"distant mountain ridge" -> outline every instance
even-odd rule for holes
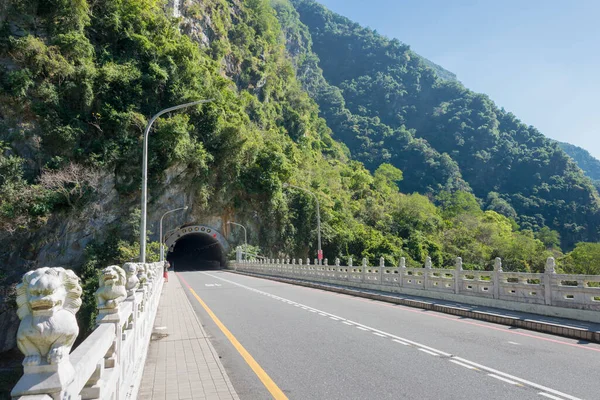
[[[600,186],[600,161],[583,148],[564,142],[558,142],[559,146],[573,159],[585,174],[587,176],[598,184]]]
[[[548,227],[561,233],[563,247],[570,248],[579,241],[597,241],[600,237],[600,202],[596,188],[559,146],[532,126],[525,125],[514,115],[497,106],[485,95],[472,92],[437,68],[397,39],[389,39],[344,17],[334,13],[312,0],[291,0],[300,21],[295,21],[289,11],[282,13],[284,1],[278,0],[275,5],[287,39],[288,50],[294,59],[301,82],[320,106],[321,112],[337,138],[347,145],[353,157],[374,171],[381,163],[390,163],[406,173],[401,188],[406,194],[415,191],[433,195],[445,190],[470,190],[481,200],[483,207],[494,210],[499,198],[504,206],[498,211],[515,218],[521,227],[535,231]]]

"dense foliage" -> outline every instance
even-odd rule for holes
[[[600,161],[594,157],[586,150],[580,147],[568,143],[558,142],[559,146],[572,158],[585,174],[587,176],[594,181],[597,187],[600,187]]]
[[[214,98],[213,103],[161,118],[154,127],[150,148],[151,193],[161,193],[167,167],[185,167],[197,205],[215,216],[227,209],[261,227],[255,234],[261,248],[272,255],[312,256],[315,252],[315,203],[309,194],[282,186],[285,181],[313,190],[321,204],[324,249],[327,257],[385,258],[390,266],[403,256],[415,267],[431,256],[437,265],[452,265],[456,256],[462,256],[468,268],[486,268],[494,257],[503,257],[506,269],[540,271],[548,255],[559,253],[558,234],[537,220],[570,206],[582,211],[556,216],[549,225],[564,230],[564,221],[569,221],[582,237],[589,234],[587,217],[595,205],[595,194],[566,156],[537,133],[529,133],[510,115],[497,110],[487,98],[470,93],[456,82],[440,81],[406,46],[351,25],[311,3],[298,3],[303,13],[338,21],[310,34],[287,1],[274,0],[275,11],[268,0],[229,1],[211,0],[186,2],[181,18],[173,18],[162,0],[35,1],[10,0],[0,42],[2,58],[0,116],[0,224],[12,230],[35,229],[54,216],[64,215],[97,200],[98,176],[113,175],[124,209],[121,224],[112,228],[108,246],[89,245],[83,275],[92,287],[94,270],[110,262],[122,262],[136,256],[135,237],[127,220],[137,207],[142,130],[149,116],[162,108],[202,98]],[[318,58],[310,52],[312,34],[317,52],[340,40],[335,31],[359,47],[341,43],[331,50],[337,61],[321,55],[327,81],[322,77]],[[452,140],[438,132],[454,125],[464,142],[457,158]],[[349,149],[333,140],[327,123],[366,166],[349,158]],[[530,169],[540,172],[525,193],[524,176],[514,183],[515,173],[531,176]],[[527,203],[536,213],[529,218],[515,198]],[[499,120],[520,133],[500,133]],[[497,159],[506,148],[512,149],[501,163]],[[538,230],[520,230],[515,221]],[[487,176],[492,165],[498,168],[496,176]],[[432,103],[442,108],[427,115]],[[474,141],[475,130],[486,140]]]
[[[293,28],[293,11],[280,12],[280,20],[288,29],[288,47],[296,47],[297,67],[306,87],[320,105],[322,114],[338,138],[347,144],[353,156],[372,170],[385,161],[401,169],[407,179],[406,192],[436,193],[440,190],[470,189],[482,201],[484,208],[495,210],[516,220],[522,228],[538,231],[546,226],[559,232],[564,246],[570,248],[580,241],[595,241],[599,239],[600,218],[598,193],[593,185],[556,143],[546,138],[532,126],[526,126],[512,114],[496,106],[487,96],[474,93],[455,81],[441,79],[406,45],[395,39],[388,39],[328,10],[312,0],[291,0],[308,31]],[[322,72],[324,79],[315,77]]]

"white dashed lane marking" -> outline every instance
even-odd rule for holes
[[[487,375],[496,379],[500,380],[513,385],[520,385],[516,382],[503,377],[493,374],[489,374]]]
[[[456,364],[466,368],[469,369],[473,370],[477,370],[478,369],[474,367],[456,360],[449,360],[452,362]]]
[[[539,392],[538,394],[545,397],[555,400],[564,400],[561,398],[547,393],[541,392]]]
[[[476,363],[405,338],[400,337],[336,315],[284,298],[219,277],[203,272],[203,274],[251,291],[283,302],[313,313],[317,313],[322,316],[328,316],[331,320],[339,321],[348,326],[354,326],[360,330],[370,332],[378,336],[388,338],[397,343],[407,346],[412,346],[425,353],[434,356],[440,356],[449,358],[449,361],[465,368],[477,371],[482,370],[487,372],[487,375],[498,380],[520,387],[527,386],[544,391],[537,394],[555,400],[583,400],[561,392],[491,368]],[[519,343],[513,342],[507,342],[514,345],[520,345]]]
[[[434,356],[438,356],[440,355],[436,353],[422,348],[417,349],[419,350],[426,353],[431,355]]]

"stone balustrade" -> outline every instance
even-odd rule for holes
[[[454,269],[434,268],[429,257],[422,268],[407,268],[403,257],[397,267],[386,266],[382,257],[377,266],[371,266],[365,258],[356,266],[351,258],[346,266],[341,265],[338,258],[333,265],[312,263],[308,260],[303,264],[294,260],[279,260],[243,261],[238,253],[236,261],[230,262],[230,268],[243,272],[346,286],[402,294],[427,297],[481,306],[486,306],[600,323],[600,276],[556,274],[555,269],[555,259],[548,258],[544,273],[503,272],[501,259],[495,259],[493,271],[482,271],[462,270],[462,260],[458,257]]]
[[[25,355],[23,375],[11,392],[13,399],[29,400],[56,399],[136,399],[164,280],[162,275],[164,267],[162,263],[126,263],[123,267],[109,266],[101,272],[99,287],[95,294],[98,310],[95,330],[71,352],[71,348],[79,330],[75,317],[81,303],[81,288],[78,277],[72,271],[61,268],[41,268],[27,273],[18,287],[18,303],[21,322],[17,336],[19,348]]]

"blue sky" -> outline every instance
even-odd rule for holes
[[[600,160],[600,4],[600,0],[372,0],[317,0],[332,10],[364,25],[368,26],[389,37],[394,37],[411,46],[413,50],[456,74],[461,82],[474,91],[488,94],[498,105],[513,113],[526,124],[536,126],[545,136],[582,146]]]

